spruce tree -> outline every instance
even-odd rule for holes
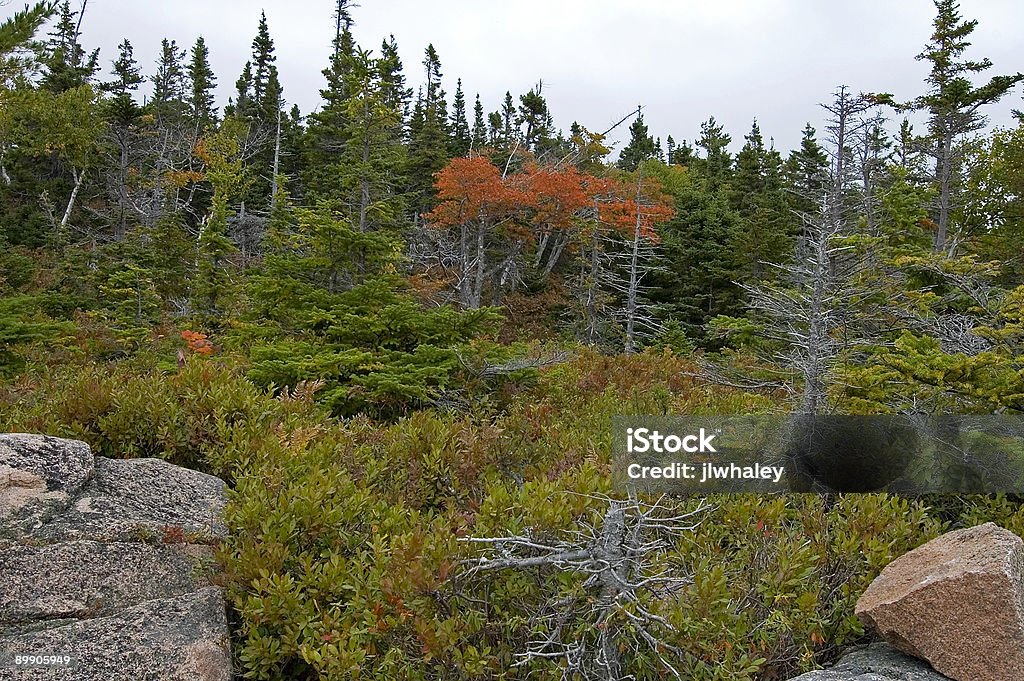
[[[275,47],[264,12],[261,16],[256,37],[252,44],[252,107],[251,114],[260,124],[273,131],[276,127],[282,104],[283,90],[280,83],[276,61]]]
[[[792,208],[799,213],[809,215],[819,206],[821,194],[828,179],[829,162],[827,154],[817,141],[815,129],[807,122],[802,132],[800,147],[791,153],[785,164],[785,175]]]
[[[995,76],[982,86],[974,87],[970,78],[991,68],[992,62],[987,58],[977,61],[963,59],[963,54],[970,45],[967,39],[977,26],[977,20],[962,20],[956,0],[934,0],[937,12],[931,41],[917,59],[931,62],[931,71],[927,79],[930,91],[913,102],[915,108],[929,111],[929,134],[932,154],[936,164],[935,173],[939,191],[938,224],[935,240],[936,251],[942,251],[947,240],[951,215],[955,208],[953,196],[955,177],[961,160],[954,144],[963,136],[984,127],[985,117],[978,111],[980,107],[998,101],[1015,85],[1024,78],[1020,73],[1010,76]]]
[[[474,119],[471,137],[471,145],[474,151],[478,151],[484,147],[487,143],[488,132],[487,131],[487,124],[484,115],[484,109],[481,102],[479,93],[477,93],[474,106]]]
[[[415,105],[409,126],[408,164],[407,168],[408,188],[414,220],[434,206],[433,195],[434,174],[442,169],[449,158],[447,108],[444,91],[441,82],[442,75],[440,59],[433,45],[428,45],[423,62],[426,80]]]
[[[739,291],[734,283],[736,264],[729,242],[742,220],[731,207],[728,195],[724,190],[712,189],[710,180],[697,172],[680,173],[678,182],[664,182],[675,201],[675,216],[658,230],[662,240],[663,266],[651,274],[651,300],[660,306],[666,318],[682,326],[690,338],[705,338],[707,321],[719,315],[737,314],[742,310]]]
[[[654,139],[648,133],[648,129],[641,114],[637,111],[637,116],[630,128],[630,141],[621,153],[616,165],[621,169],[631,172],[637,169],[642,162],[650,158],[654,158],[656,154],[656,147]]]
[[[382,42],[380,58],[376,62],[381,91],[385,104],[390,110],[399,114],[400,120],[395,132],[395,141],[399,141],[403,133],[402,125],[406,116],[412,91],[406,85],[402,62],[400,58],[397,44],[392,34],[388,39]],[[352,54],[351,47],[347,53]]]
[[[137,61],[135,60],[133,47],[129,40],[125,38],[119,46],[118,58],[113,63],[112,73],[115,79],[103,85],[102,89],[115,95],[127,95],[137,90],[139,86],[144,80],[139,70]]]
[[[185,72],[183,66],[184,51],[176,45],[176,41],[164,38],[161,42],[161,51],[158,59],[156,72],[152,78],[153,88],[151,107],[160,119],[174,118],[183,112],[183,107],[185,95]]]
[[[342,192],[345,206],[351,206],[348,216],[352,225],[361,233],[396,227],[402,207],[397,186],[401,167],[404,163],[404,148],[393,136],[394,128],[401,122],[401,112],[388,107],[389,96],[379,77],[379,70],[367,51],[357,50],[349,75],[346,127],[342,134],[347,143],[336,168],[336,180]]]
[[[114,187],[114,209],[115,237],[120,240],[127,233],[130,210],[129,197],[131,192],[130,167],[139,163],[137,158],[140,139],[139,119],[143,111],[136,102],[133,94],[144,80],[139,70],[131,43],[126,38],[119,46],[119,56],[113,63],[112,74],[114,78],[101,87],[112,96],[105,103],[109,125],[108,138],[115,148],[117,162],[107,169],[108,184]]]
[[[766,150],[759,127],[755,118],[749,134],[745,136],[745,143],[740,152],[736,155],[735,168],[731,188],[731,203],[741,216],[749,217],[765,189],[766,180],[765,175]]]
[[[209,62],[209,51],[206,45],[204,38],[200,35],[192,48],[188,71],[189,96],[188,100],[190,117],[199,132],[209,129],[215,122],[217,115],[214,92],[216,85],[216,78]]]
[[[253,77],[251,61],[247,61],[240,75],[235,84],[235,96],[230,100],[225,110],[225,116],[245,119],[251,115],[251,101]]]
[[[781,157],[775,149],[766,148],[756,119],[742,149],[736,157],[736,167],[730,186],[731,205],[740,218],[731,233],[729,241],[737,266],[736,279],[743,281],[758,281],[773,274],[775,270],[766,270],[766,263],[778,264],[790,259],[793,249],[793,236],[794,226],[784,188]]]
[[[540,156],[553,141],[553,120],[546,101],[541,93],[543,85],[539,84],[527,93],[520,96],[520,105],[518,111],[517,123],[522,132],[522,140],[527,149]]]
[[[705,154],[693,165],[708,181],[709,190],[716,191],[728,184],[732,174],[733,158],[727,148],[731,141],[731,136],[724,132],[724,128],[716,122],[716,118],[712,117],[701,125],[701,135],[696,144]]]
[[[500,144],[510,151],[517,140],[519,131],[515,124],[516,118],[516,110],[510,90],[506,92],[500,113],[501,128],[500,126]]]
[[[1024,74],[994,76],[987,83],[975,86],[971,80],[992,67],[992,61],[986,58],[977,61],[964,58],[964,54],[971,43],[967,40],[977,27],[977,21],[962,19],[957,0],[934,0],[936,11],[931,39],[916,59],[931,63],[931,69],[926,81],[929,91],[908,103],[895,104],[891,95],[876,95],[874,101],[894,105],[899,110],[913,109],[927,111],[929,115],[929,131],[926,138],[928,153],[934,160],[934,183],[938,192],[934,246],[938,253],[945,249],[957,200],[958,177],[963,158],[957,143],[967,135],[984,127],[986,119],[980,112],[981,107],[996,102],[1024,78]]]
[[[502,118],[499,111],[494,111],[487,115],[488,144],[492,147],[498,147],[501,143]]]
[[[287,118],[284,114],[285,102],[276,64],[275,45],[271,36],[265,13],[261,13],[257,33],[252,43],[252,58],[245,66],[236,84],[237,98],[226,110],[224,114],[249,121],[251,134],[254,145],[248,164],[253,168],[253,181],[242,198],[242,206],[245,211],[253,207],[255,226],[262,222],[273,200],[274,189],[280,169],[282,146]],[[249,224],[247,218],[238,222],[243,225]]]
[[[99,68],[99,48],[87,56],[81,43],[79,29],[82,18],[79,12],[72,11],[69,0],[64,0],[58,5],[57,20],[48,40],[42,48],[41,60],[44,70],[41,87],[55,93],[60,93],[89,83]]]
[[[100,89],[111,94],[111,98],[107,105],[111,120],[115,125],[121,128],[120,132],[125,133],[123,128],[135,122],[141,112],[134,98],[133,94],[144,80],[139,70],[131,43],[126,38],[119,46],[118,58],[113,62],[112,69],[113,79],[102,85]]]
[[[693,148],[685,139],[678,145],[670,134],[666,139],[667,149],[667,163],[670,165],[680,165],[687,166],[691,165],[695,157]]]
[[[449,155],[453,157],[461,157],[467,154],[472,144],[471,132],[467,117],[466,104],[461,79],[458,79],[453,101],[453,108],[451,116],[450,127]]]
[[[229,257],[238,250],[228,234],[229,221],[232,215],[231,202],[245,190],[245,173],[241,157],[240,139],[244,134],[242,126],[238,121],[227,121],[217,132],[203,139],[195,153],[205,164],[205,176],[212,190],[211,208],[201,227],[198,243],[198,269],[192,292],[195,304],[209,327],[218,328],[225,322],[227,304],[233,291],[232,265]]]
[[[306,198],[314,202],[339,198],[334,174],[349,144],[347,115],[351,96],[352,71],[356,62],[356,47],[351,31],[351,20],[344,2],[338,1],[337,27],[330,64],[322,72],[326,82],[320,93],[323,103],[309,118],[306,136],[304,182]],[[393,61],[389,66],[388,74],[380,73],[381,81],[394,85]],[[389,89],[392,104],[398,96],[394,89]]]

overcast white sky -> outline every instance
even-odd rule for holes
[[[756,115],[765,138],[774,137],[778,148],[789,149],[796,145],[806,120],[821,129],[819,106],[841,82],[858,91],[887,91],[908,99],[921,92],[928,65],[913,60],[930,36],[934,6],[930,0],[473,0],[364,0],[353,11],[357,41],[376,52],[384,36],[395,34],[411,86],[421,83],[423,49],[432,42],[440,55],[446,91],[451,95],[460,76],[469,100],[479,91],[487,112],[498,108],[506,89],[518,97],[540,79],[558,126],[566,129],[574,119],[593,130],[602,130],[641,103],[652,135],[693,140],[701,122],[713,114],[739,143]],[[86,47],[100,47],[105,72],[121,39],[128,36],[147,72],[151,72],[161,36],[189,47],[198,34],[205,35],[219,81],[222,106],[248,56],[261,9],[265,9],[276,46],[285,96],[307,113],[317,106],[333,33],[331,0],[90,0],[83,27]],[[970,55],[994,60],[992,74],[1024,71],[1024,2],[1020,0],[962,0],[962,14],[979,20]],[[1011,108],[1024,108],[1019,89],[988,111],[994,124],[1009,124]],[[23,3],[17,0],[0,10],[4,15]]]

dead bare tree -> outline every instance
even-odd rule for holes
[[[750,308],[768,317],[764,334],[781,345],[772,359],[801,377],[800,385],[790,387],[797,395],[800,413],[817,414],[826,408],[828,380],[843,350],[856,343],[856,331],[849,327],[859,305],[871,294],[860,286],[855,275],[862,263],[853,247],[843,242],[842,220],[835,222],[833,213],[825,205],[820,213],[803,216],[805,237],[801,249],[801,256],[786,265],[768,264],[781,272],[777,282],[737,283],[748,293]]]
[[[832,102],[820,105],[832,115],[826,128],[830,144],[826,147],[832,160],[830,172],[831,190],[828,204],[831,221],[837,225],[843,220],[847,193],[856,173],[852,165],[852,148],[856,135],[869,125],[868,120],[860,115],[876,105],[873,101],[863,95],[852,95],[846,85],[840,85],[835,92]]]
[[[869,129],[878,123],[877,118],[861,116],[875,105],[867,97],[851,95],[845,86],[839,86],[831,103],[821,105],[833,115],[827,127],[829,134],[828,152],[832,160],[828,175],[814,195],[805,197],[814,210],[797,214],[803,226],[792,263],[762,263],[778,271],[780,276],[756,283],[735,283],[749,295],[749,308],[764,318],[763,335],[775,343],[776,350],[767,359],[780,366],[793,377],[784,386],[794,395],[798,410],[805,414],[817,414],[827,409],[827,393],[831,376],[844,353],[865,342],[860,331],[870,324],[864,303],[875,293],[861,282],[867,262],[863,252],[848,239],[856,233],[856,218],[860,202],[851,200],[858,180],[854,166],[854,146],[860,141],[869,148],[874,138]],[[869,149],[865,152],[870,159],[873,152]]]
[[[599,522],[583,524],[580,530],[560,540],[547,540],[528,533],[507,537],[471,537],[460,540],[482,548],[486,555],[464,561],[464,577],[473,579],[485,572],[500,570],[546,569],[571,572],[582,577],[581,588],[567,594],[554,594],[544,608],[533,615],[531,626],[542,632],[517,655],[516,667],[548,662],[561,669],[563,679],[588,679],[609,681],[633,678],[627,667],[632,654],[646,653],[656,658],[664,671],[681,680],[680,665],[687,653],[670,642],[676,628],[658,612],[658,604],[692,582],[692,576],[686,569],[672,564],[670,558],[675,540],[698,527],[708,508],[702,500],[693,510],[680,511],[663,497],[652,502],[604,498],[607,508]]]
[[[600,228],[597,218],[592,218],[592,226],[585,234],[585,243],[580,250],[579,257],[580,270],[575,282],[575,294],[578,301],[578,319],[574,319],[572,324],[579,340],[591,346],[599,345],[608,335],[608,329],[613,316],[610,311],[615,300],[608,290],[616,283],[612,270],[613,258],[608,254],[612,241]],[[594,211],[595,216],[599,213],[596,205]]]

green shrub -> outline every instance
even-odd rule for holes
[[[479,558],[487,548],[461,539],[527,534],[538,542],[573,540],[601,521],[610,492],[611,415],[635,413],[718,413],[771,411],[773,398],[703,385],[691,361],[658,351],[611,359],[584,351],[571,361],[541,370],[487,410],[456,414],[420,410],[389,424],[365,416],[336,419],[316,399],[322,383],[300,383],[275,395],[252,385],[232,355],[193,359],[163,372],[147,365],[148,359],[63,368],[7,385],[1,393],[0,428],[84,438],[104,456],[156,456],[217,473],[233,483],[226,517],[231,533],[218,552],[236,625],[234,650],[244,678],[281,681],[312,679],[560,679],[557,663],[518,665],[520,652],[544,630],[536,616],[571,598],[590,598],[588,575],[550,568],[506,569],[470,574],[464,561]],[[1017,500],[1003,497],[911,500],[878,495],[717,496],[697,529],[681,537],[659,560],[676,573],[692,575],[692,583],[669,597],[644,597],[644,606],[673,626],[664,641],[684,652],[679,668],[685,679],[752,681],[785,678],[836,658],[842,647],[865,639],[852,605],[887,562],[952,526],[995,520],[1015,531],[1024,531],[1024,514]],[[661,679],[665,672],[651,654],[623,652],[636,679]],[[576,618],[565,623],[564,637],[593,637],[590,624]],[[664,501],[680,513],[695,509],[697,498]]]

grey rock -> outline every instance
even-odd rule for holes
[[[96,457],[93,477],[77,494],[72,505],[61,515],[33,533],[34,537],[48,541],[86,539],[109,541],[132,541],[158,539],[168,531],[181,532],[190,543],[208,543],[227,536],[227,529],[222,518],[226,497],[224,482],[218,478],[156,459],[119,460]]]
[[[220,589],[211,587],[173,598],[151,600],[112,616],[96,618],[28,634],[0,638],[0,681],[229,681],[231,677],[231,662],[224,600]],[[17,667],[14,663],[17,655],[67,655],[73,660],[70,667]]]
[[[80,490],[93,472],[94,460],[89,448],[85,443],[38,435],[6,434],[0,436],[0,537],[13,535],[40,525],[48,518],[65,509],[73,496]]]
[[[48,681],[228,681],[231,677],[230,635],[222,590],[211,585],[215,543],[228,533],[222,517],[227,491],[220,479],[158,460],[116,460],[93,456],[85,443],[35,436],[0,436],[0,681],[44,679]],[[42,664],[18,666],[18,656],[69,656],[70,666]]]
[[[835,666],[829,669],[809,672],[790,681],[951,681],[946,677],[933,670],[927,663],[907,655],[884,643],[879,643],[851,653],[842,658]]]
[[[144,601],[181,595],[210,585],[209,571],[213,564],[213,550],[207,546],[182,544],[170,545],[153,545],[142,543],[105,543],[90,541],[74,541],[42,546],[14,545],[0,552],[0,627],[20,625],[37,620],[49,621],[61,618],[85,618],[109,615]]]

